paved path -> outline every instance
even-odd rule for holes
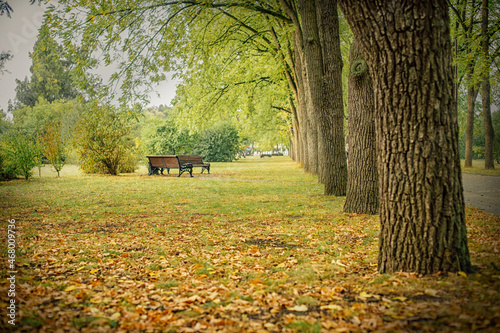
[[[478,208],[486,212],[500,216],[500,176],[490,176],[470,174],[462,173],[463,180],[464,194],[465,202],[466,206],[470,206]]]

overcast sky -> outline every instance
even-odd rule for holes
[[[10,51],[14,58],[6,62],[4,68],[7,72],[0,76],[0,109],[7,110],[8,100],[14,100],[15,96],[15,79],[21,80],[30,75],[31,60],[28,55],[32,50],[38,34],[38,30],[42,22],[45,7],[37,5],[29,5],[29,0],[11,0],[9,2],[13,9],[12,18],[8,18],[6,15],[0,16],[0,51]],[[157,105],[161,104],[168,105],[175,96],[175,91],[177,82],[169,80],[164,82],[158,86],[157,91],[162,95],[158,98],[155,93],[151,95],[151,105]]]

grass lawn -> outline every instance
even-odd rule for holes
[[[472,168],[465,168],[464,165],[464,160],[461,160],[461,164],[462,170],[463,173],[478,174],[496,176],[500,176],[500,164],[496,163],[494,164],[495,168],[494,170],[486,170],[485,168],[485,164],[484,160],[473,160],[472,163]]]
[[[477,272],[473,274],[446,274],[430,276],[403,273],[377,274],[379,216],[342,213],[344,197],[325,197],[314,176],[306,174],[288,157],[257,158],[251,157],[231,163],[212,163],[211,174],[200,174],[200,168],[195,168],[194,176],[140,176],[147,173],[144,167],[137,173],[117,176],[82,175],[75,166],[64,166],[60,179],[47,167],[30,181],[18,180],[0,183],[2,269],[0,277],[0,308],[5,309],[12,298],[18,306],[15,322],[18,332],[189,332],[212,331],[239,332],[359,332],[381,331],[464,332],[476,331],[497,332],[500,328],[500,270],[499,250],[500,218],[474,209],[466,209],[471,257]],[[7,237],[8,219],[16,219],[15,298],[8,297]],[[10,327],[3,309],[0,332]]]

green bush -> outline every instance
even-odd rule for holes
[[[146,120],[141,132],[143,150],[146,155],[187,155],[192,153],[193,147],[194,136],[189,135],[188,131],[179,129],[172,120],[168,118],[153,117]]]
[[[203,157],[203,159],[212,162],[231,162],[236,158],[236,154],[240,151],[240,142],[237,128],[233,125],[226,123],[219,123],[214,126],[200,133],[198,140],[194,148],[194,153]]]
[[[132,129],[131,121],[126,112],[122,112],[114,107],[100,105],[96,102],[91,102],[83,108],[77,127],[75,139],[75,144],[82,164],[81,165],[82,170],[87,173],[101,173],[117,175],[119,171],[124,170],[128,171],[136,168],[137,160],[133,158],[134,142],[130,137]]]
[[[2,146],[1,151],[2,149],[2,172],[6,178],[13,175],[13,174],[22,176],[27,180],[31,177],[33,168],[41,163],[41,151],[36,139],[21,129],[13,129],[3,135]]]
[[[3,148],[1,149],[0,150],[0,180],[5,180],[12,179],[16,177],[16,172],[15,168],[12,164],[8,163],[7,155]]]

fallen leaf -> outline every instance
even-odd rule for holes
[[[425,289],[424,293],[427,295],[435,297],[439,297],[436,295],[438,295],[438,291],[433,289]]]
[[[332,310],[339,311],[343,308],[341,306],[334,304],[327,304],[329,305],[324,305],[320,306],[320,309],[323,310]]]
[[[289,310],[294,311],[300,312],[304,312],[308,311],[308,307],[306,305],[302,304],[303,305],[295,305],[294,307],[290,308],[288,308]]]

